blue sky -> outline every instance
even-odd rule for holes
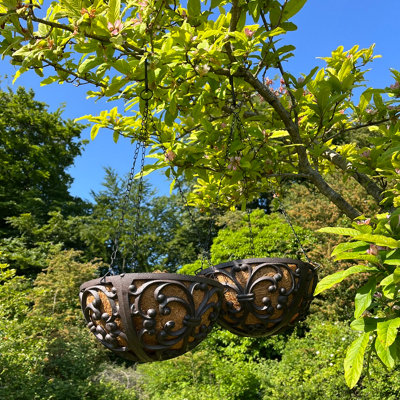
[[[389,68],[400,69],[400,48],[398,19],[400,14],[400,0],[309,0],[304,8],[296,17],[294,21],[298,26],[298,30],[287,35],[285,42],[296,45],[295,57],[289,61],[287,70],[296,76],[309,71],[316,65],[322,66],[323,62],[315,58],[328,56],[332,50],[342,44],[347,50],[357,43],[361,47],[367,47],[376,42],[376,53],[383,56],[372,64],[372,69],[367,76],[371,87],[384,87],[393,83]],[[107,131],[100,131],[99,135],[87,145],[82,156],[76,159],[75,164],[69,171],[74,180],[70,193],[90,200],[90,190],[99,191],[104,175],[103,167],[110,166],[120,174],[126,174],[130,169],[133,147],[128,139],[121,139],[116,145],[112,140],[111,133]],[[49,104],[51,111],[56,109],[62,104],[66,105],[63,117],[73,119],[86,114],[98,114],[101,110],[109,108],[115,105],[103,101],[96,103],[91,100],[86,100],[86,87],[75,87],[69,84],[40,87],[40,81],[34,72],[28,72],[18,79],[15,84],[34,89],[37,99]],[[169,182],[159,173],[154,173],[148,178],[160,195],[169,194]],[[0,75],[12,74],[16,71],[9,63],[8,59],[0,61]],[[1,84],[2,89],[11,84],[12,78],[4,79]],[[83,137],[89,139],[89,129],[85,129]]]

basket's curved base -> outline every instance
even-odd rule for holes
[[[238,335],[252,337],[267,336],[281,332],[298,321],[305,318],[312,300],[314,290],[318,280],[315,267],[299,260],[279,258],[257,258],[232,261],[214,266],[200,272],[199,274],[220,282],[224,287],[224,298],[220,315],[218,321],[221,326]]]
[[[81,285],[80,296],[83,313],[89,329],[103,345],[122,357],[137,362],[147,362],[164,360],[176,357],[192,349],[200,343],[211,330],[219,315],[223,294],[223,286],[216,281],[203,277],[161,273],[130,273],[88,281]]]

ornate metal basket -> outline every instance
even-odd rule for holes
[[[139,362],[149,362],[174,358],[194,348],[207,336],[216,321],[220,311],[223,294],[223,286],[216,281],[203,277],[164,273],[129,273],[89,281],[81,285],[80,296],[83,313],[89,328],[100,342],[110,350],[127,359]]]
[[[221,312],[218,319],[219,324],[230,331],[241,336],[248,336],[252,337],[267,336],[280,332],[306,316],[313,297],[313,293],[318,279],[315,267],[299,260],[274,258],[256,258],[233,261],[217,265],[202,271],[198,274],[217,280],[224,286],[224,298]]]

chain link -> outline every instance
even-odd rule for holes
[[[115,232],[115,236],[113,241],[112,250],[109,268],[105,275],[101,278],[101,282],[104,282],[106,277],[112,274],[115,268],[115,261],[120,248],[120,241],[122,233],[122,229],[125,223],[125,216],[127,212],[131,193],[134,180],[137,161],[139,157],[139,153],[141,148],[141,153],[140,176],[134,209],[136,210],[135,219],[135,230],[133,238],[133,247],[136,253],[135,258],[137,264],[137,249],[138,233],[140,225],[140,207],[143,191],[143,171],[146,148],[148,137],[147,123],[148,123],[148,100],[146,97],[139,136],[135,146],[132,167],[131,167],[121,207],[121,215]],[[120,268],[117,267],[119,273]]]
[[[295,230],[290,218],[285,209],[281,200],[270,182],[268,182],[269,185],[272,191],[274,198],[276,198],[279,204],[279,209],[284,216],[284,217],[286,221],[290,227],[295,238],[304,256],[308,263],[312,264],[319,268],[319,264],[312,262],[309,258],[306,251],[305,250],[300,239]]]
[[[196,221],[192,212],[191,206],[188,203],[187,197],[185,195],[181,183],[178,178],[177,174],[171,165],[171,172],[175,181],[175,183],[181,198],[188,213],[190,219],[193,226],[197,226]],[[201,265],[203,270],[204,261],[206,260],[209,266],[212,266],[210,258],[210,254],[208,249],[209,241],[207,237],[203,243],[201,240],[202,235],[198,234],[199,242],[199,246],[201,249]],[[153,133],[160,141],[161,147],[165,154],[167,150],[163,145],[160,136],[158,128],[157,128],[153,117],[150,113],[149,119],[152,125]]]
[[[251,220],[251,211],[246,206],[247,221],[249,232],[250,240],[250,244],[252,252],[252,256],[255,257],[254,235],[253,232]],[[241,139],[243,143],[245,139],[245,129],[243,124],[238,113],[239,112],[234,111],[233,114],[235,119],[238,126],[238,131],[240,139]],[[248,201],[249,193],[247,176],[245,170],[243,170],[243,180],[246,203]]]

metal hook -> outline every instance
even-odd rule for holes
[[[142,90],[140,94],[140,98],[145,101],[148,102],[153,96],[153,91],[149,89],[148,80],[148,61],[146,56],[145,61],[145,89]]]

